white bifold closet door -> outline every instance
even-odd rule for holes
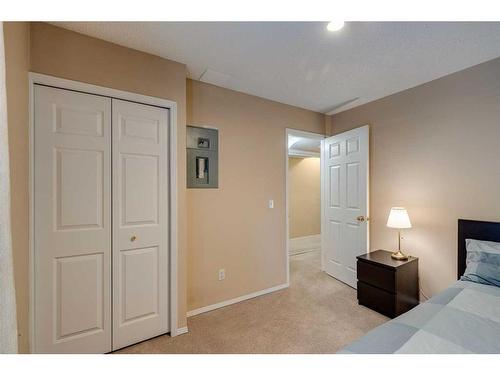
[[[168,110],[164,109],[120,100],[112,99],[113,113],[113,346],[114,350],[169,331],[168,317],[169,307],[169,281],[167,275],[169,258],[167,253],[168,243],[168,167]]]
[[[34,96],[34,315],[34,353],[105,353],[169,331],[168,181],[168,109],[140,104],[89,94],[35,85]]]
[[[35,105],[34,130],[35,134],[34,157],[34,254],[35,340],[34,351],[38,353],[98,353],[109,352],[112,347],[111,308],[111,99],[103,97],[36,85],[34,93]]]

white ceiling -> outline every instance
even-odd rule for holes
[[[90,22],[55,22],[56,25],[186,64],[189,78],[198,79],[208,70],[203,79],[220,86],[292,105],[326,113],[344,110],[426,82],[500,56],[500,23],[402,22],[350,22],[339,32],[333,33],[326,31],[326,22]]]
[[[317,138],[313,138],[301,137],[293,135],[288,135],[289,154],[304,153],[311,154],[313,153],[319,155],[321,143],[321,140]]]

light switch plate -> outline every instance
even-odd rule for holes
[[[220,269],[219,272],[219,281],[221,281],[225,279],[225,269]]]
[[[272,209],[273,207],[274,209],[274,200],[269,200],[268,204],[268,208]]]

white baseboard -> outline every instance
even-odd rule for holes
[[[176,336],[179,335],[188,333],[188,327],[186,326],[182,327],[177,328],[177,331]]]
[[[200,308],[192,310],[187,312],[187,317],[191,317],[200,314],[217,309],[250,299],[266,294],[274,292],[288,287],[290,285],[287,283],[270,288],[252,293],[235,298]]]
[[[292,255],[303,253],[307,252],[321,249],[321,234],[316,234],[318,235],[313,235],[293,238],[289,240],[289,254]]]

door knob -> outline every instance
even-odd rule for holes
[[[132,235],[134,236],[131,236],[130,241],[133,242],[137,239],[136,235]]]
[[[355,219],[359,222],[364,222],[366,219],[366,221],[369,219],[364,217],[364,216],[361,215],[359,216]]]

